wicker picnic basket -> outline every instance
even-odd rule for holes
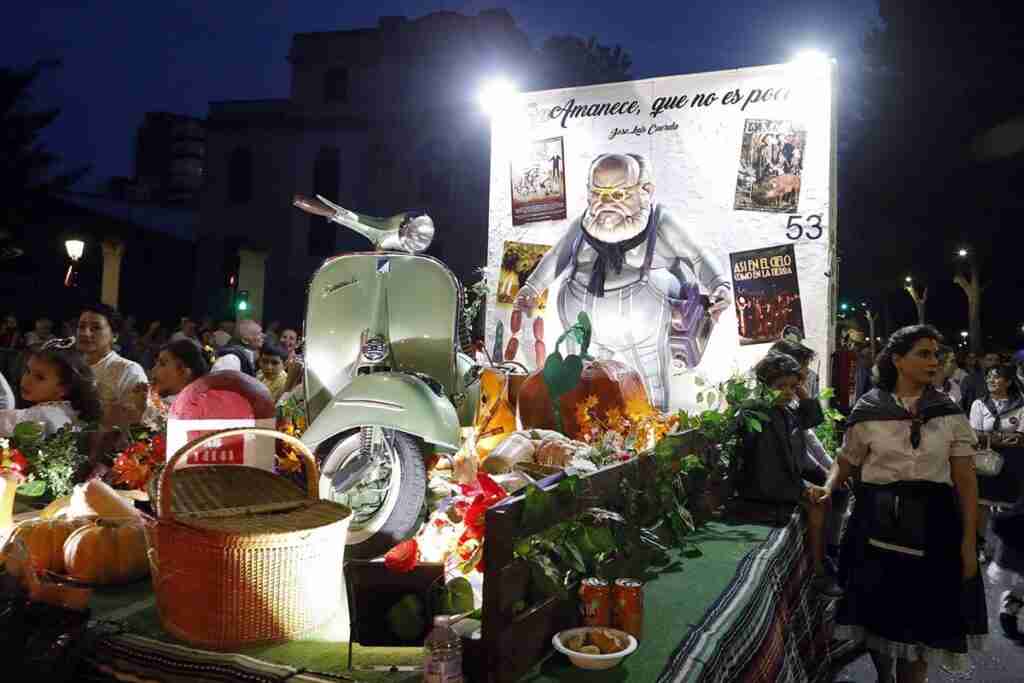
[[[146,526],[154,591],[163,628],[175,637],[194,645],[220,650],[297,638],[330,622],[344,606],[343,556],[351,511],[343,505],[318,499],[318,469],[311,452],[296,438],[273,430],[258,428],[234,428],[214,432],[191,441],[175,453],[159,476],[154,507],[159,516]],[[280,439],[297,449],[305,466],[307,490],[264,470],[243,466],[201,466],[175,470],[176,463],[211,441],[240,435],[252,435]]]

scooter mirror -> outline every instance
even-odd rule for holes
[[[431,245],[435,232],[435,227],[432,219],[426,213],[417,215],[408,215],[399,228],[399,239],[404,249],[414,253],[424,252]]]

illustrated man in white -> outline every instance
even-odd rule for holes
[[[532,316],[541,293],[567,270],[569,274],[557,293],[558,309],[563,326],[571,325],[582,310],[587,312],[593,324],[592,353],[598,358],[617,358],[640,372],[651,403],[662,410],[669,408],[671,352],[668,340],[672,316],[669,298],[695,279],[712,302],[707,314],[715,320],[731,305],[732,291],[728,273],[714,256],[702,249],[666,210],[653,202],[654,184],[649,165],[642,156],[633,154],[604,154],[593,160],[588,176],[589,206],[582,216],[574,220],[561,240],[547,253],[517,295],[515,307]]]

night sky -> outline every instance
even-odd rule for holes
[[[147,111],[168,111],[204,117],[210,100],[255,99],[287,96],[289,84],[288,52],[293,33],[375,27],[380,15],[418,16],[441,9],[473,14],[496,5],[492,2],[419,2],[415,1],[339,2],[299,0],[258,3],[235,0],[130,3],[111,0],[104,2],[33,2],[6,7],[0,31],[0,64],[25,67],[38,59],[63,58],[63,69],[46,72],[36,92],[39,107],[60,106],[64,112],[48,132],[44,142],[71,165],[90,164],[94,169],[78,189],[92,189],[113,175],[132,175],[133,134]],[[862,45],[865,32],[880,21],[876,0],[753,2],[625,3],[620,0],[555,3],[547,0],[504,4],[535,47],[554,34],[594,35],[602,44],[620,44],[633,56],[632,76],[641,78],[783,62],[803,48],[816,48],[837,58],[841,70],[840,171],[843,175],[844,139],[871,145],[871,134],[852,135],[858,125],[864,80]],[[847,300],[883,296],[889,300],[894,325],[913,323],[913,307],[908,296],[900,291],[897,275],[926,234],[900,225],[883,231],[903,240],[895,250],[861,240],[844,254],[840,289]],[[946,330],[966,328],[966,303],[941,263],[929,304]],[[1010,317],[984,313],[1006,345],[1019,345],[1011,318],[1024,316],[1015,310]],[[870,271],[879,252],[891,258],[884,276],[888,293],[873,283]],[[1011,272],[996,290],[1019,289]],[[840,233],[854,228],[840,213]],[[858,215],[852,223],[863,224],[866,218]],[[849,194],[839,202],[856,200]]]
[[[50,129],[46,142],[72,164],[92,164],[94,173],[83,183],[88,187],[113,175],[132,175],[133,136],[146,111],[167,111],[205,117],[210,100],[255,99],[287,96],[289,83],[288,53],[293,33],[375,27],[381,15],[418,16],[441,9],[472,14],[496,6],[494,2],[418,2],[414,1],[334,2],[307,0],[264,2],[231,0],[128,3],[119,1],[57,2],[45,0],[6,7],[0,32],[0,64],[27,65],[36,59],[64,58],[63,69],[46,73],[38,92],[40,106],[60,106],[64,113]],[[641,78],[781,62],[803,47],[818,47],[848,64],[860,59],[859,47],[863,31],[877,16],[874,0],[845,0],[774,3],[759,2],[624,3],[619,0],[591,0],[587,2],[521,2],[504,4],[536,47],[552,34],[595,35],[603,44],[622,44],[634,58],[633,76]]]

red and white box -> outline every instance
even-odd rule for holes
[[[167,452],[169,456],[194,439],[211,432],[229,428],[245,427],[276,428],[276,409],[268,389],[256,379],[237,371],[223,371],[209,374],[190,384],[180,393],[169,410],[167,424]],[[202,465],[243,465],[273,471],[275,462],[275,441],[268,437],[245,435],[216,440],[179,462],[178,468]]]

